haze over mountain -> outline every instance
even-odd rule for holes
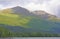
[[[41,10],[49,12],[51,12],[49,13],[57,16],[60,17],[59,10],[60,12],[60,0],[3,0],[1,1],[0,2],[0,9],[8,8],[18,6],[20,6],[32,11],[35,10]]]

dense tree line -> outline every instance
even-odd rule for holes
[[[60,35],[59,34],[55,34],[43,33],[22,33],[24,32],[17,33],[19,32],[15,33],[4,31],[5,32],[0,32],[0,37],[60,37]]]
[[[31,33],[27,32],[13,32],[5,28],[1,27],[0,28],[0,37],[60,37],[60,34],[48,33],[44,32],[46,33],[42,32],[29,32]]]

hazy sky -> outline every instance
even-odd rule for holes
[[[26,8],[31,11],[36,10],[44,10],[48,12],[50,12],[50,14],[53,14],[60,15],[60,0],[0,0],[0,9],[8,8],[11,7],[18,6],[18,5],[22,7]]]

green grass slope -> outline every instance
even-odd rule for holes
[[[19,15],[6,13],[4,14],[5,13],[0,13],[0,24],[10,25],[15,26],[19,26],[26,27],[26,25],[29,21],[31,18],[32,17],[23,17]]]

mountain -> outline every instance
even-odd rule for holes
[[[30,15],[30,11],[27,10],[27,9],[17,6],[18,7],[11,8],[15,14],[21,14],[26,15]]]
[[[37,11],[33,11],[33,13],[44,19],[50,19],[57,18],[57,16],[50,14],[49,13],[42,10],[35,10]]]
[[[18,6],[15,7],[2,10],[3,13],[9,12],[8,13],[10,12],[12,14],[18,14],[19,16],[19,14],[27,16],[33,15],[33,13],[32,13],[28,10],[22,7]]]
[[[2,29],[0,29],[0,31],[3,30],[4,27],[5,31],[2,32],[8,33],[9,37],[11,34],[14,38],[15,36],[20,37],[20,36],[42,36],[43,35],[43,36],[60,36],[60,21],[56,21],[55,19],[57,19],[57,17],[53,15],[49,14],[46,12],[41,10],[38,11],[31,12],[26,9],[18,6],[16,7],[5,9],[4,10],[0,11],[0,27],[2,27]],[[6,32],[6,29],[7,29],[7,32]],[[46,21],[45,19],[47,19]],[[6,34],[4,35],[5,36]],[[23,10],[21,11],[21,10]],[[54,18],[56,18],[54,19]],[[10,33],[12,33],[10,34]],[[51,19],[51,20],[50,19]],[[55,21],[54,20],[55,20]],[[48,33],[48,34],[47,33]]]
[[[33,11],[32,12],[22,7],[18,6],[15,7],[2,10],[2,13],[7,13],[16,14],[20,15],[19,14],[27,16],[32,16],[39,17],[40,19],[40,17],[44,19],[48,19],[57,18],[57,16],[53,15],[41,10]]]

